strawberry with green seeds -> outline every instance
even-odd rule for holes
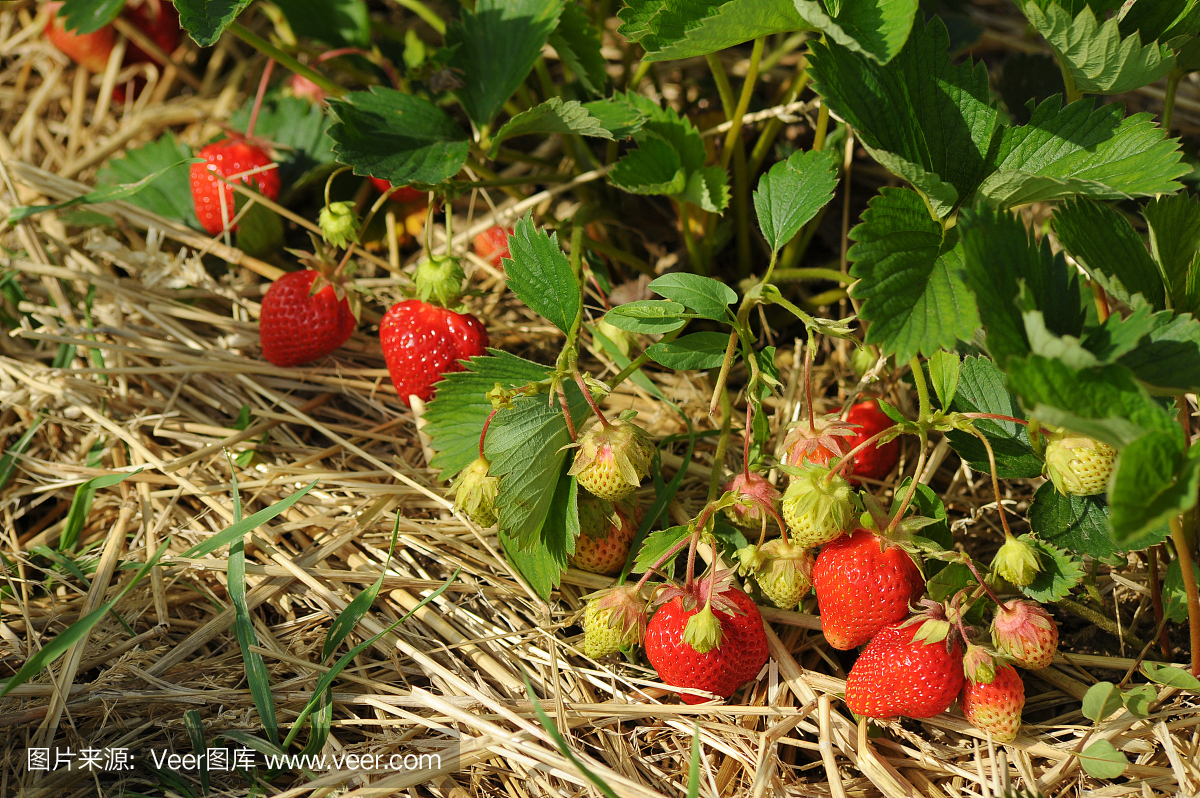
[[[605,419],[598,419],[598,423],[581,435],[574,445],[576,452],[569,474],[576,477],[580,486],[596,497],[610,501],[617,501],[631,494],[649,473],[654,448],[646,431],[631,421],[620,419],[610,422]]]
[[[808,465],[798,470],[791,468],[792,480],[783,497],[782,513],[789,530],[792,543],[803,548],[820,546],[840,536],[852,526],[855,513],[853,492],[848,481],[838,474],[832,474],[827,467]]]
[[[581,532],[575,543],[575,552],[572,557],[572,564],[581,570],[604,575],[615,575],[620,573],[626,562],[637,528],[639,512],[635,497],[628,497],[616,504],[580,493],[578,504],[578,509]]]
[[[484,528],[489,528],[497,523],[498,515],[495,505],[498,494],[500,479],[489,473],[490,463],[482,454],[458,474],[451,487],[455,494],[455,507],[463,512],[475,523]]]
[[[646,636],[647,624],[647,606],[636,585],[626,584],[600,591],[589,598],[586,605],[583,622],[585,632],[584,651],[587,656],[596,659],[629,647],[640,644]]]
[[[814,563],[811,553],[804,547],[793,545],[780,537],[766,542],[761,546],[748,546],[738,551],[741,573],[753,576],[764,596],[780,609],[793,610],[798,606],[800,599],[810,590]]]
[[[993,644],[998,652],[1023,668],[1036,670],[1048,667],[1052,662],[1058,647],[1058,628],[1052,617],[1039,603],[1021,599],[1014,599],[997,606],[991,628]]]
[[[725,514],[732,522],[741,527],[756,530],[762,528],[768,517],[775,515],[775,502],[780,499],[781,493],[762,475],[752,471],[743,471],[735,475],[733,479],[723,487],[726,492],[734,494],[735,503],[724,509]]]
[[[1100,441],[1076,433],[1044,426],[1046,444],[1045,451],[1045,475],[1050,478],[1059,493],[1074,496],[1086,496],[1104,493],[1113,470],[1117,453],[1112,447]]]

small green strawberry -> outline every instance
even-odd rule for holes
[[[814,465],[808,465],[792,479],[791,483],[783,498],[782,510],[784,519],[791,533],[791,543],[802,548],[816,547],[828,542],[846,532],[853,525],[855,514],[853,491],[847,481],[838,474],[827,480],[829,469]]]
[[[595,593],[587,602],[583,623],[585,632],[584,651],[587,656],[597,659],[627,647],[640,644],[644,638],[647,624],[646,603],[641,597],[635,585],[626,584]]]
[[[569,474],[576,477],[580,485],[596,497],[616,502],[632,493],[649,473],[654,448],[645,430],[629,421],[619,419],[606,425],[602,422],[581,435],[575,446],[577,451]]]
[[[1067,495],[1086,496],[1104,493],[1116,459],[1116,450],[1104,443],[1072,432],[1046,426],[1045,431],[1046,444],[1045,455],[1045,472],[1060,493]]]
[[[781,609],[791,610],[796,608],[800,600],[810,590],[814,559],[808,550],[777,538],[767,542],[760,547],[748,546],[738,552],[742,573],[752,575],[760,587],[764,596]]]
[[[455,492],[455,506],[481,527],[488,528],[497,523],[498,517],[494,504],[498,493],[500,478],[488,474],[490,462],[481,456],[476,459],[460,473],[451,487]]]
[[[1037,550],[1026,542],[1006,532],[1006,542],[999,548],[991,567],[1004,579],[1016,587],[1025,587],[1032,583],[1038,574],[1042,571]]]
[[[348,243],[358,243],[358,236],[360,224],[352,202],[334,202],[321,209],[319,216],[319,224],[324,240],[337,248],[345,248]]]

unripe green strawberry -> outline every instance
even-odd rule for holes
[[[791,533],[791,542],[802,548],[816,547],[832,540],[849,529],[854,520],[853,492],[848,482],[838,474],[827,481],[829,469],[809,464],[802,473],[794,477],[783,498],[782,510],[784,519]]]
[[[993,644],[998,652],[1022,667],[1032,670],[1042,669],[1050,665],[1057,650],[1058,640],[1058,629],[1053,619],[1041,605],[1031,601],[1015,599],[1007,602],[997,608],[992,625]]]
[[[319,224],[324,240],[337,248],[345,248],[348,242],[358,243],[359,221],[355,212],[353,203],[347,202],[334,202],[321,209],[319,216]]]
[[[752,573],[764,596],[781,609],[790,610],[796,608],[800,600],[810,590],[814,558],[807,549],[777,538],[767,542],[758,549],[760,564]]]
[[[991,567],[1005,580],[1017,587],[1025,587],[1032,583],[1042,569],[1040,564],[1037,550],[1026,541],[1007,534],[1007,539],[997,552]]]
[[[598,424],[583,434],[575,445],[577,449],[573,465],[568,473],[576,477],[580,485],[596,497],[616,502],[632,493],[649,473],[654,449],[645,430],[629,421],[617,420],[606,425]]]
[[[1021,724],[1021,717],[1025,699],[1023,682],[1013,666],[997,661],[995,665],[993,678],[988,683],[972,681],[969,677],[964,684],[958,700],[966,718],[978,729],[991,733],[997,743],[1010,743],[1016,738]]]
[[[635,585],[622,585],[599,592],[589,599],[585,610],[583,623],[585,632],[584,649],[586,655],[595,659],[617,651],[622,648],[640,644],[644,638],[647,624],[646,605]]]
[[[616,506],[607,501],[581,494],[578,505],[581,530],[571,563],[582,570],[605,575],[617,575],[622,569],[627,559],[632,542],[637,530],[637,505],[627,499]]]
[[[1116,451],[1105,443],[1068,431],[1046,427],[1045,472],[1060,493],[1068,495],[1085,496],[1104,493],[1116,459]]]
[[[418,298],[425,302],[431,302],[442,307],[451,307],[459,300],[465,275],[458,259],[448,256],[433,255],[420,263],[414,273],[414,279]]]
[[[725,513],[729,519],[739,526],[750,529],[760,529],[764,522],[774,509],[774,502],[780,499],[780,492],[763,476],[755,472],[739,472],[731,481],[724,486],[725,491],[734,493],[738,501],[733,505],[725,508]]]
[[[455,506],[481,527],[487,528],[496,524],[498,517],[494,506],[498,491],[500,478],[488,474],[490,462],[482,456],[475,460],[460,473],[451,487],[455,492]]]

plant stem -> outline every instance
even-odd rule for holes
[[[964,555],[963,563],[970,569],[979,584],[981,589],[999,606],[1003,606],[1003,604],[997,595],[987,583],[983,576],[980,573],[969,555]]]
[[[445,22],[435,13],[419,0],[396,0],[399,5],[415,13],[440,35],[444,35],[446,30]]]
[[[1018,424],[1028,426],[1030,421],[1000,414],[980,413],[961,413],[960,416],[964,418],[975,419],[984,419],[999,420]]]
[[[744,436],[743,467],[743,478],[748,481],[750,476],[749,462],[752,432],[753,402],[747,402]]]
[[[655,571],[668,561],[672,557],[676,555],[690,540],[696,538],[693,533],[682,538],[660,557],[658,561],[648,568],[645,573],[635,586],[639,592]]]
[[[591,394],[591,392],[581,374],[575,369],[573,376],[577,384],[594,413],[605,429],[611,426],[595,401]]]
[[[1122,630],[1113,619],[1098,611],[1081,603],[1069,598],[1062,598],[1057,603],[1061,608],[1099,627],[1110,634],[1121,637],[1136,647],[1141,647],[1145,644],[1141,639],[1128,630]]]
[[[824,149],[829,120],[829,110],[826,103],[822,102],[820,108],[818,118],[817,127],[812,148],[813,151],[820,151]]]
[[[1176,555],[1180,567],[1185,592],[1190,635],[1190,645],[1192,661],[1192,676],[1200,676],[1200,595],[1193,570],[1193,562],[1187,539],[1181,522],[1178,516],[1173,516],[1170,520],[1171,537],[1175,547]]]
[[[749,210],[749,199],[750,194],[744,140],[739,139],[734,148],[733,169],[733,212],[736,234],[736,245],[739,278],[749,276],[752,270],[751,232]]]
[[[895,529],[899,524],[916,493],[919,477],[926,461],[927,451],[927,438],[923,429],[920,434],[920,452],[910,487],[899,508],[895,513],[889,526],[889,532]]]
[[[726,456],[732,427],[732,418],[733,410],[728,391],[724,390],[721,393],[720,405],[722,413],[722,419],[721,430],[717,445],[710,477],[710,482],[707,499],[710,503],[714,501],[721,487],[721,473]]]
[[[269,58],[266,64],[258,86],[250,117],[245,134],[247,138],[252,137],[268,83],[276,60]]]
[[[758,173],[766,156],[778,135],[784,126],[784,122],[778,117],[774,117],[768,123],[760,135],[750,156],[748,166],[748,174],[752,176]],[[794,102],[807,85],[809,78],[806,68],[806,60],[802,58],[797,67],[797,73],[791,86],[780,101],[779,105],[785,105]]]
[[[652,67],[652,62],[642,59],[639,63],[635,71],[626,88],[627,91],[635,91]]]
[[[815,343],[813,330],[808,329],[807,345],[805,349],[805,357],[803,375],[805,390],[810,435],[816,432],[815,421],[815,412],[813,404],[812,379],[811,369],[812,359],[812,351]]]
[[[499,408],[494,408],[489,414],[482,428],[479,443],[479,454],[481,459],[485,458],[484,446],[486,435],[494,417],[499,412]],[[568,414],[568,425],[572,424]],[[576,439],[572,433],[572,440]]]
[[[735,357],[738,340],[738,333],[735,328],[730,334],[730,338],[718,376],[708,412],[709,417],[714,416],[726,383],[729,370]]]
[[[754,90],[765,42],[765,37],[760,37],[755,40],[750,60],[749,67],[738,103],[730,120],[732,125],[727,134],[720,158],[720,164],[723,168],[727,168],[732,157],[734,145],[741,133],[742,119],[748,107]]]
[[[1170,72],[1168,76],[1163,109],[1161,116],[1161,126],[1164,132],[1169,136],[1173,117],[1173,113],[1176,97],[1177,88],[1183,74],[1182,70],[1176,68]]]
[[[727,120],[732,118],[735,108],[735,104],[733,92],[727,73],[717,53],[709,53],[705,57],[718,90],[724,113]]]
[[[1055,49],[1055,57],[1060,69],[1064,84],[1066,96],[1066,101],[1068,104],[1076,101],[1082,97],[1082,93],[1077,90],[1073,74],[1071,72],[1067,61],[1063,55]]]
[[[707,275],[707,264],[701,260],[700,253],[691,230],[687,200],[681,200],[676,203],[679,214],[684,242],[693,270],[703,276]]]
[[[316,84],[329,95],[340,98],[346,94],[346,90],[320,73],[302,64],[296,59],[281,49],[255,34],[235,20],[226,28],[229,32],[241,39],[259,52],[273,59],[289,70],[306,78]]]
[[[910,365],[914,378],[914,382],[919,398],[919,421],[926,423],[932,414],[930,398],[928,388],[918,356],[913,356],[910,361]]]
[[[829,474],[825,478],[825,483],[827,484],[847,466],[852,464],[855,455],[867,447],[871,445],[886,433],[895,429],[894,425],[871,436],[854,447],[842,457],[837,466],[831,469]]]
[[[559,400],[571,440],[575,443],[578,439],[577,433],[571,413],[565,390],[561,382],[558,385]]]
[[[1002,502],[993,449],[987,436],[976,430],[976,434],[984,446],[988,456],[991,479],[998,512],[1000,517],[1007,541],[1013,537]]]

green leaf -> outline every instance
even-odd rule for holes
[[[333,150],[339,161],[354,167],[355,174],[384,178],[397,185],[416,183],[435,185],[455,175],[465,162],[470,147],[466,135],[452,118],[427,100],[377,85],[368,92],[354,92],[340,100],[329,99],[329,107],[338,119],[327,131],[334,142]]]
[[[927,581],[927,590],[930,597],[935,601],[946,601],[965,587],[976,582],[973,574],[966,565],[959,563],[949,563]]]
[[[655,531],[648,535],[638,552],[632,572],[639,573],[644,573],[666,555],[668,551],[688,535],[690,529],[686,526],[674,526],[661,530]],[[669,561],[660,566],[660,570],[670,572]]]
[[[894,58],[904,45],[912,29],[918,6],[918,0],[852,0],[844,9],[825,11],[816,0],[794,0],[796,8],[807,23],[822,32],[831,40],[851,50],[857,51],[884,65]]]
[[[790,0],[632,0],[617,15],[623,22],[618,32],[643,46],[646,52],[644,59],[653,62],[694,57],[716,52],[759,37],[804,28],[804,23]]]
[[[1198,4],[1196,0],[1138,0],[1132,4],[1126,3],[1119,17],[1121,35],[1129,36],[1138,33],[1142,42],[1164,41],[1175,36],[1196,34],[1200,21],[1197,17]]]
[[[961,369],[961,362],[957,353],[940,350],[932,355],[929,360],[929,374],[937,397],[943,408],[951,405],[957,390]]]
[[[491,463],[489,472],[501,479],[496,504],[501,529],[518,550],[530,551],[546,546],[564,568],[570,552],[564,542],[565,524],[563,517],[548,518],[560,482],[564,480],[567,461],[573,457],[573,450],[564,448],[572,442],[563,413],[556,400],[550,404],[544,395],[516,398],[511,409],[501,410],[492,421],[485,443],[485,453]],[[573,383],[564,385],[574,420],[582,421],[588,410],[585,399]]]
[[[254,202],[241,217],[236,232],[236,244],[239,249],[254,257],[267,257],[281,248],[284,242],[284,231],[282,219],[273,211],[260,203]],[[235,212],[239,214],[250,201],[249,197],[237,193],[234,197],[235,203]]]
[[[706,211],[713,213],[721,213],[729,203],[728,175],[722,167],[714,165],[705,167],[690,174],[683,190],[676,195],[677,200],[690,202]]]
[[[208,47],[216,43],[224,31],[245,8],[250,4],[250,0],[173,0],[179,15],[181,27],[186,30],[200,47]]]
[[[337,47],[350,47],[367,48],[370,41],[370,22],[366,3],[362,0],[272,0],[283,12],[294,33],[299,37],[308,38]]]
[[[155,141],[137,148],[126,150],[122,157],[109,160],[97,175],[97,182],[107,184],[136,182],[151,173],[160,172],[162,177],[127,199],[128,202],[174,221],[178,221],[195,229],[201,229],[196,217],[191,193],[189,171],[185,169],[171,171],[170,166],[192,157],[193,151],[186,144],[176,141],[172,133],[168,132]]]
[[[1060,362],[1037,355],[1022,359],[1011,359],[1007,365],[1010,389],[1020,398],[1024,407],[1042,422],[1060,426],[1103,441],[1120,450],[1149,431],[1158,430],[1175,433],[1180,431],[1172,416],[1150,398],[1136,383],[1128,370],[1119,365],[1076,370]]]
[[[1070,496],[1058,493],[1051,482],[1046,482],[1036,491],[1029,510],[1030,529],[1039,537],[1075,555],[1087,555],[1099,560],[1107,559],[1117,554],[1119,549],[1110,539],[1107,508],[1103,496]]]
[[[1144,212],[1150,234],[1150,251],[1161,269],[1173,307],[1178,311],[1194,313],[1200,312],[1200,286],[1196,285],[1200,270],[1197,266],[1197,257],[1200,252],[1200,201],[1186,194],[1157,198],[1147,205]]]
[[[1041,603],[1049,603],[1056,602],[1068,596],[1070,592],[1082,579],[1085,574],[1083,566],[1077,559],[1031,534],[1024,534],[1019,538],[1036,550],[1042,569],[1031,584],[1020,589],[1029,597]]]
[[[92,33],[109,24],[119,15],[125,4],[125,0],[68,0],[55,12],[62,20],[63,30],[73,31],[77,36]]]
[[[608,82],[607,63],[601,52],[601,36],[581,6],[574,3],[567,3],[563,7],[557,28],[549,37],[548,42],[579,81],[585,92],[592,96],[602,95]]]
[[[582,295],[567,257],[559,246],[556,233],[547,234],[544,229],[536,229],[530,217],[526,216],[517,222],[509,243],[512,258],[503,260],[509,287],[527,306],[548,320],[566,334],[571,330],[581,309]]]
[[[117,485],[135,474],[140,473],[143,469],[139,468],[134,471],[97,476],[83,483],[76,488],[60,538],[59,550],[73,549],[80,533],[83,529],[97,490]]]
[[[1177,557],[1169,563],[1163,584],[1164,616],[1175,623],[1184,623],[1188,617],[1187,599],[1184,585],[1182,567]],[[1200,585],[1200,565],[1193,561],[1192,566],[1194,580]]]
[[[1116,103],[1095,108],[1092,99],[1080,100],[1062,108],[1059,98],[1053,97],[1036,107],[1028,125],[1003,129],[988,162],[989,175],[979,187],[978,194],[992,204],[1005,208],[1040,201],[1048,201],[1081,194],[1098,199],[1119,199],[1179,191],[1182,186],[1176,179],[1192,171],[1181,163],[1178,140],[1168,139],[1147,113],[1125,116],[1123,106]]]
[[[1024,313],[1035,310],[1041,311],[1047,331],[1059,336],[1078,336],[1082,331],[1084,319],[1076,270],[1069,268],[1062,254],[1053,253],[1049,240],[1043,239],[1040,245],[1030,236],[1018,215],[995,211],[985,206],[975,211],[964,211],[960,221],[966,282],[975,295],[979,313],[987,333],[987,349],[1002,368],[1009,358],[1026,355],[1031,349]]]
[[[1087,691],[1082,701],[1082,714],[1094,722],[1107,718],[1122,707],[1122,698],[1120,689],[1113,683],[1104,681],[1094,684]]]
[[[10,225],[39,213],[67,208],[78,205],[103,203],[127,199],[137,194],[170,170],[183,165],[203,161],[190,157],[184,160],[177,161],[132,183],[105,186],[63,202],[49,205],[16,207],[11,210],[6,221]]]
[[[479,0],[472,12],[464,8],[460,20],[450,25],[445,34],[445,45],[453,51],[448,63],[448,67],[461,71],[463,86],[455,92],[474,125],[481,129],[491,124],[505,103],[525,80],[558,22],[564,0]]]
[[[591,115],[585,106],[576,101],[563,101],[557,97],[553,97],[543,103],[516,115],[503,125],[493,138],[490,153],[493,158],[498,151],[502,140],[516,136],[537,133],[576,133],[581,135],[613,140],[613,134],[604,127],[602,120]]]
[[[610,131],[615,139],[623,139],[633,135],[641,130],[646,118],[639,110],[630,104],[609,99],[604,99],[583,104],[584,108],[594,117],[598,119],[605,128]]]
[[[917,20],[903,50],[885,67],[836,43],[813,43],[809,69],[816,90],[836,114],[852,126],[869,152],[886,168],[913,184],[928,200],[939,217],[943,217],[972,193],[985,173],[985,160],[997,122],[997,111],[992,107],[985,64],[953,64],[947,51],[949,40],[945,25],[936,16],[926,25]]]
[[[1183,668],[1157,662],[1143,661],[1141,665],[1141,670],[1150,680],[1163,685],[1193,691],[1200,691],[1200,680]]]
[[[798,233],[801,227],[813,218],[832,198],[838,182],[837,154],[831,150],[796,152],[786,160],[776,164],[761,177],[753,199],[760,228],[772,252],[777,252]]]
[[[164,541],[146,563],[140,566],[134,575],[113,598],[92,612],[73,623],[44,645],[24,662],[14,675],[0,686],[0,698],[38,674],[47,668],[75,644],[86,638],[97,623],[137,585],[150,571],[169,547],[171,541]]]
[[[1126,709],[1135,717],[1142,719],[1148,717],[1150,704],[1157,698],[1157,692],[1153,686],[1148,684],[1142,684],[1128,689],[1122,693],[1122,701]]]
[[[658,277],[647,285],[648,289],[668,299],[681,304],[691,311],[702,317],[718,321],[729,321],[731,315],[728,307],[738,299],[736,293],[724,283],[714,279],[684,272],[677,272]]]
[[[865,341],[881,345],[884,354],[895,354],[900,363],[919,353],[928,356],[943,348],[952,348],[957,339],[970,340],[980,323],[974,300],[961,277],[961,253],[955,232],[944,232],[941,224],[931,217],[920,195],[910,189],[884,188],[872,199],[859,224],[850,231],[850,239],[855,242],[847,254],[852,263],[851,273],[858,281],[850,292],[862,302],[861,316],[871,322]]]
[[[289,508],[305,495],[318,483],[314,480],[304,487],[285,498],[229,526],[179,555],[183,559],[199,558],[236,541],[240,541],[247,533],[268,522]]]
[[[0,458],[0,489],[5,487],[12,476],[18,457],[23,454],[35,434],[45,420],[45,416],[39,415],[33,423],[24,431],[19,439]]]
[[[494,407],[486,395],[498,383],[507,391],[547,379],[550,373],[549,367],[497,350],[489,350],[489,355],[466,360],[464,371],[448,374],[438,385],[435,397],[427,406],[425,415],[426,425],[425,430],[436,453],[430,464],[434,468],[441,468],[440,481],[447,481],[478,457],[480,436],[484,423]]]
[[[1110,517],[1114,541],[1122,546],[1131,538],[1152,530],[1167,522],[1170,518],[1195,506],[1200,485],[1200,458],[1185,456],[1182,438],[1177,432],[1151,431],[1129,444],[1119,452],[1109,488]]]
[[[1100,25],[1092,9],[1084,7],[1075,18],[1054,2],[1040,8],[1038,3],[1030,2],[1024,6],[1025,15],[1036,30],[1044,36],[1054,49],[1059,60],[1071,75],[1077,92],[1088,94],[1118,94],[1128,92],[1154,82],[1168,73],[1174,65],[1174,57],[1169,47],[1152,42],[1143,48],[1137,35],[1122,38],[1117,18],[1111,18]]]
[[[605,314],[604,320],[615,327],[631,332],[648,333],[665,333],[677,329],[687,322],[682,316],[685,310],[684,306],[678,302],[659,300],[639,300],[615,307]]]
[[[729,340],[729,335],[716,332],[702,332],[683,336],[671,342],[652,344],[645,352],[654,361],[668,368],[679,371],[715,369],[722,364]]]
[[[1169,310],[1151,315],[1145,320],[1146,332],[1128,351],[1120,353],[1118,362],[1132,370],[1137,379],[1157,393],[1174,394],[1200,391],[1200,323],[1188,313],[1177,315]],[[1138,321],[1136,313],[1123,320],[1126,326]],[[1095,332],[1089,337],[1088,344],[1092,343]]]
[[[951,409],[962,413],[986,413],[1024,419],[1025,415],[1014,396],[1007,389],[1003,375],[989,359],[981,357],[966,357],[962,362],[959,384]],[[1042,461],[1034,452],[1025,425],[1007,421],[990,419],[975,419],[973,425],[988,438],[993,449],[998,477],[1007,479],[1036,477],[1041,475]],[[990,473],[986,450],[978,438],[965,432],[951,431],[946,434],[954,450],[977,472]]]
[[[615,186],[625,191],[636,194],[673,196],[682,192],[687,187],[687,175],[682,168],[678,153],[662,138],[656,136],[643,139],[637,148],[624,155],[614,166],[608,176],[609,181]]]
[[[546,714],[541,705],[526,674],[522,668],[522,676],[524,680],[527,697],[532,704],[539,722],[550,736],[561,754],[566,757],[605,798],[619,798],[611,786],[606,781],[595,774],[580,761],[572,751],[566,740],[550,718]]]
[[[1107,292],[1126,304],[1131,304],[1133,294],[1140,295],[1157,309],[1164,309],[1164,291],[1162,278],[1140,235],[1136,233],[1127,218],[1107,205],[1085,198],[1065,202],[1056,209],[1053,218],[1054,229],[1061,244],[1075,259]]]
[[[1079,754],[1080,764],[1088,775],[1098,779],[1114,779],[1122,775],[1128,766],[1128,761],[1124,754],[1120,751],[1108,740],[1101,739],[1091,744]]]

